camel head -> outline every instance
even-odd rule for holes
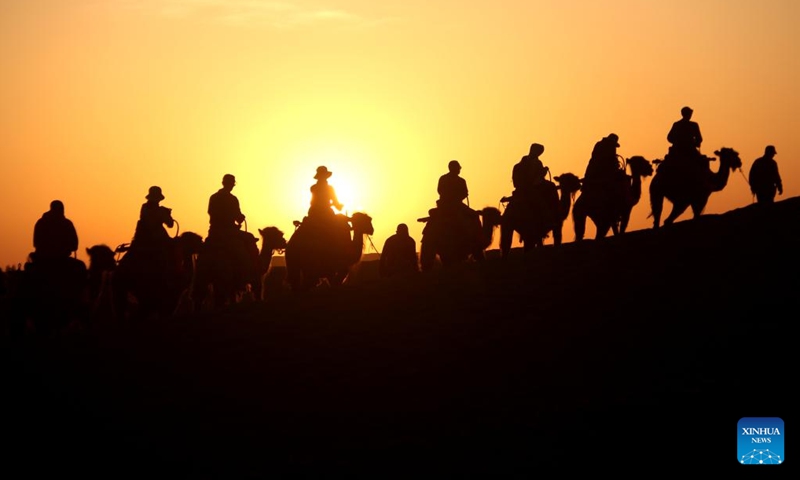
[[[115,253],[111,248],[103,244],[99,245],[95,245],[89,248],[86,248],[86,252],[90,259],[90,264],[89,268],[92,270],[111,270],[116,266]]]
[[[372,219],[369,215],[359,212],[355,212],[350,218],[350,223],[351,221],[353,231],[363,234],[370,235],[374,235],[374,228],[372,223]]]
[[[558,185],[558,189],[562,191],[562,194],[566,194],[572,196],[581,189],[581,181],[577,175],[568,172],[554,177],[553,178]]]
[[[742,165],[742,162],[739,156],[739,153],[733,149],[728,147],[723,147],[713,153],[720,158],[720,162],[725,165],[732,170],[741,169]]]
[[[203,244],[203,239],[200,235],[194,232],[189,231],[181,233],[178,238],[180,247],[183,252],[190,254],[194,254],[199,253],[202,248]]]
[[[626,161],[631,170],[631,174],[634,176],[643,177],[648,177],[653,175],[654,171],[653,165],[648,160],[641,156],[633,156]]]
[[[283,232],[276,227],[272,226],[257,230],[262,237],[262,249],[275,250],[281,251],[285,250],[287,243]]]
[[[497,208],[493,207],[486,207],[481,210],[477,213],[482,217],[482,223],[485,227],[486,225],[493,227],[501,225],[502,214]]]

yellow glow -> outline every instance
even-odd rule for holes
[[[747,171],[768,144],[776,145],[786,198],[800,194],[800,145],[797,141],[800,73],[797,54],[800,43],[794,24],[799,8],[795,0],[760,2],[729,0],[651,2],[639,0],[549,2],[508,0],[500,9],[495,2],[330,0],[324,9],[304,0],[280,3],[236,0],[41,1],[5,0],[0,8],[0,173],[4,186],[0,191],[0,266],[22,262],[32,246],[32,227],[54,198],[62,200],[79,233],[80,249],[99,243],[113,245],[130,241],[148,186],[160,185],[183,231],[208,232],[207,202],[226,172],[238,177],[235,190],[251,231],[273,225],[289,234],[307,212],[315,168],[324,164],[334,173],[330,179],[348,213],[364,211],[372,216],[379,249],[400,223],[408,224],[412,236],[419,242],[423,225],[415,221],[436,203],[436,183],[452,158],[461,161],[473,208],[497,206],[500,198],[511,193],[511,169],[534,141],[546,146],[542,159],[554,174],[584,172],[594,142],[613,131],[620,136],[620,155],[661,158],[667,150],[666,134],[684,104],[693,107],[704,137],[704,154],[726,146],[739,150]],[[735,171],[724,191],[712,194],[705,212],[718,213],[749,205],[753,200],[743,176]],[[648,178],[640,203],[633,209],[630,230],[650,228]],[[574,239],[571,217],[564,226],[564,241]],[[585,236],[595,234],[590,223]]]

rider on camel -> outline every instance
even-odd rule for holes
[[[535,190],[544,184],[548,170],[539,158],[546,148],[538,143],[533,143],[530,147],[528,155],[523,156],[521,160],[513,167],[512,174],[512,181],[514,188],[511,198],[517,198],[524,202],[530,201]]]
[[[448,173],[441,176],[438,181],[437,190],[439,197],[437,204],[437,213],[443,215],[443,217],[455,220],[459,225],[463,225],[465,230],[472,226],[480,235],[480,220],[478,214],[466,204],[462,202],[468,199],[468,187],[465,179],[459,176],[461,169],[460,163],[456,160],[453,160],[448,163]]]
[[[171,239],[165,227],[172,228],[175,222],[171,215],[171,209],[160,205],[161,201],[165,198],[160,187],[152,186],[145,197],[147,201],[141,206],[139,218],[131,245],[133,251],[145,253],[154,260],[157,265],[163,265],[167,258],[168,254],[173,253]]]
[[[331,207],[340,210],[344,207],[338,200],[333,186],[329,184],[327,180],[331,177],[332,172],[328,171],[327,166],[319,166],[314,177],[318,182],[310,187],[311,195],[310,207],[307,214],[311,218],[329,219],[333,218],[335,214]]]
[[[596,143],[595,145],[582,182],[582,191],[590,190],[603,189],[607,188],[615,183],[626,179],[626,173],[618,161],[617,150],[620,146],[618,142],[619,138],[615,133],[611,133]]]
[[[681,109],[682,118],[678,121],[674,122],[666,138],[671,145],[669,151],[668,158],[676,158],[686,160],[690,160],[699,159],[701,155],[699,149],[703,140],[698,123],[691,120],[694,111],[690,107],[686,106]],[[690,162],[686,163],[693,165],[700,162]]]
[[[44,213],[34,226],[33,243],[35,251],[32,255],[34,262],[56,262],[69,259],[78,248],[78,237],[73,223],[65,217],[63,201],[53,200],[50,204],[50,210]]]
[[[212,195],[209,199],[208,210],[210,225],[207,243],[216,248],[230,253],[241,266],[247,261],[245,246],[241,233],[241,226],[245,218],[240,209],[238,198],[231,193],[237,182],[233,174],[225,174],[222,180],[222,188]]]

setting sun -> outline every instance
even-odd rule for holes
[[[624,0],[608,5],[583,0],[566,7],[548,2],[506,2],[503,9],[485,2],[424,5],[353,0],[329,2],[337,7],[323,10],[305,2],[290,2],[280,9],[267,2],[108,1],[31,2],[5,1],[0,19],[2,130],[0,175],[10,187],[0,193],[3,204],[15,206],[1,211],[0,265],[23,263],[31,249],[32,227],[53,199],[61,199],[80,236],[79,258],[87,246],[129,242],[145,195],[152,184],[160,186],[183,231],[208,232],[207,203],[227,172],[237,176],[236,194],[250,230],[272,225],[286,231],[307,213],[315,168],[324,164],[333,174],[330,180],[348,214],[360,209],[374,217],[376,244],[381,244],[404,222],[419,242],[423,225],[415,221],[435,205],[437,180],[452,158],[461,161],[472,207],[497,206],[500,198],[511,193],[511,169],[534,141],[547,146],[541,159],[554,175],[569,172],[582,176],[593,144],[613,131],[620,136],[620,155],[661,159],[667,150],[666,133],[683,105],[691,105],[703,132],[705,154],[728,145],[741,153],[745,173],[768,144],[776,145],[787,198],[797,194],[798,163],[782,160],[800,157],[793,114],[800,108],[797,39],[791,22],[797,11],[796,2],[672,2],[668,4]],[[722,212],[753,202],[746,182],[736,173],[725,189],[711,196],[707,212]],[[645,180],[642,198],[631,214],[630,230],[649,228],[649,180]],[[673,26],[688,21],[692,36],[675,36]],[[573,241],[572,220],[566,220],[563,240]]]

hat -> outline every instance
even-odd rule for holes
[[[540,156],[544,151],[545,149],[543,145],[536,143],[534,143],[530,145],[529,155],[536,157]]]
[[[148,194],[145,198],[149,200],[157,200],[159,201],[164,199],[165,197],[163,196],[161,188],[157,186],[150,186]]]
[[[685,115],[685,114],[689,114],[694,112],[693,111],[690,107],[686,106],[681,109],[681,113]]]
[[[773,145],[770,145],[766,147],[765,152],[767,154],[777,154],[776,149]]]
[[[620,146],[618,142],[619,141],[619,137],[614,133],[610,133],[607,138],[615,143],[617,148],[621,147]]]
[[[332,174],[332,172],[329,172],[325,166],[319,166],[316,171],[316,175],[313,177],[316,179],[325,179],[329,178]]]

